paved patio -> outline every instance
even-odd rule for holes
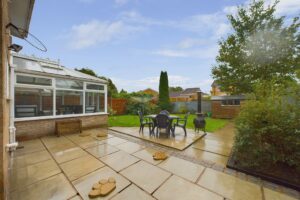
[[[174,200],[179,199],[240,199],[285,200],[300,199],[298,192],[231,170],[225,169],[223,165],[211,160],[207,161],[200,159],[214,155],[226,157],[226,155],[200,150],[206,147],[212,151],[218,148],[209,148],[215,145],[212,139],[217,135],[208,136],[205,141],[190,147],[184,151],[180,151],[158,145],[136,138],[108,130],[108,137],[98,139],[95,135],[104,129],[93,129],[90,136],[80,137],[76,134],[58,137],[50,136],[20,143],[24,148],[17,150],[11,157],[9,170],[11,182],[10,199],[89,199],[87,195],[93,183],[103,178],[114,176],[117,182],[117,187],[113,192],[104,198],[98,199],[131,199],[170,199]],[[157,150],[166,151],[170,156],[166,161],[154,161],[151,154]]]

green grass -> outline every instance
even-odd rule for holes
[[[114,126],[123,127],[138,127],[139,125],[139,119],[137,115],[121,115],[117,116],[109,116],[109,125],[110,127]],[[222,119],[206,118],[206,131],[211,132],[213,132],[225,126],[228,122],[228,120]],[[189,128],[194,129],[193,120],[196,116],[197,115],[190,115],[188,119],[187,128]],[[185,116],[182,114],[174,114],[183,118]]]

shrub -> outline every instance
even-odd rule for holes
[[[269,167],[275,164],[281,164],[296,168],[300,173],[300,92],[299,85],[295,84],[287,88],[283,88],[275,87],[275,85],[270,84],[268,85],[260,85],[256,90],[255,95],[243,105],[241,112],[236,121],[236,125],[237,133],[235,138],[234,151],[235,160],[237,160],[241,166],[250,167]]]
[[[134,99],[130,99],[127,104],[126,110],[127,114],[129,114],[136,115],[139,110],[143,112],[144,114],[148,114],[157,113],[158,109],[158,106],[155,104],[149,101],[150,102],[144,102],[138,101]]]
[[[185,104],[181,104],[179,107],[178,112],[182,114],[184,114],[188,112],[187,106]]]

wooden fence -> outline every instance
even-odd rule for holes
[[[114,114],[121,115],[126,113],[126,108],[127,100],[122,98],[108,98],[108,107],[113,109],[116,113]]]

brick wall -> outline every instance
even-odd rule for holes
[[[221,105],[221,101],[212,101],[212,117],[215,118],[219,118],[230,119],[235,117],[239,114],[241,106],[235,106],[237,105],[231,106],[223,106]],[[241,103],[242,105],[242,102]]]
[[[9,46],[10,42],[9,32],[7,31],[5,27],[8,22],[7,0],[0,0],[0,49],[1,47],[0,54],[0,102],[0,159],[0,199],[6,199],[8,192],[9,185],[8,178],[8,154],[5,150],[5,146],[8,142],[9,112],[9,102],[6,98],[6,91],[7,87],[6,80],[6,66],[8,54],[7,47]]]
[[[75,119],[75,117],[73,118],[49,119],[40,120],[24,121],[15,122],[16,132],[16,136],[18,141],[29,140],[29,139],[38,138],[47,135],[54,135],[55,133],[55,121],[64,120],[70,120]],[[76,117],[77,120],[78,118],[82,120],[82,125],[83,129],[93,128],[94,127],[107,126],[108,120],[108,116],[106,115],[95,115],[91,116],[88,116]]]

